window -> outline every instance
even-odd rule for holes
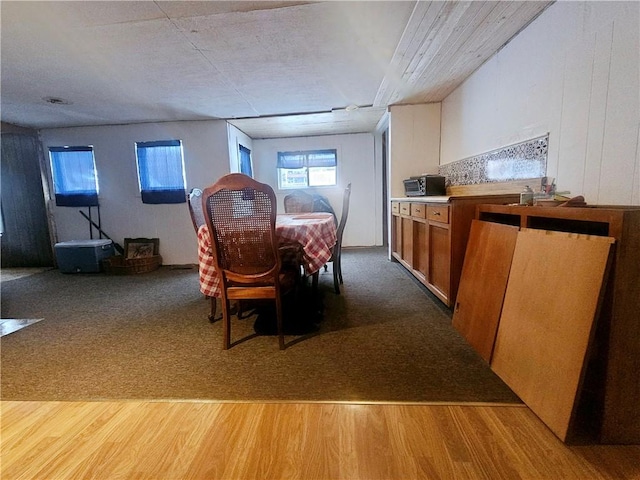
[[[152,204],[163,204],[182,203],[186,202],[186,187],[182,149],[182,144],[180,140],[170,140],[168,141],[136,142],[136,149],[139,185],[143,203]]]
[[[251,151],[247,148],[242,145],[239,145],[240,170],[241,174],[242,173],[252,177]]]
[[[280,189],[294,189],[317,186],[329,186],[337,184],[336,178],[337,164],[337,151],[334,149],[330,150],[323,150],[288,152],[278,152],[278,159],[277,163],[278,173],[278,185]]]
[[[98,185],[93,150],[92,146],[50,147],[49,151],[56,203],[57,206],[98,206]]]

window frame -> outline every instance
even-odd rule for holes
[[[173,204],[186,203],[187,192],[186,191],[186,180],[184,156],[184,152],[182,140],[171,139],[173,140],[140,141],[135,143],[136,168],[138,179],[138,186],[143,204]],[[168,147],[179,147],[180,177],[180,181],[177,181],[177,176],[171,178],[172,182],[158,186],[152,186],[148,183],[158,182],[159,171],[154,172],[150,171],[147,162],[152,162],[154,158],[148,158],[147,152],[152,152],[152,148],[165,148]],[[165,157],[164,160],[168,162],[175,159]],[[145,170],[144,180],[142,169]],[[151,177],[155,173],[157,177]],[[144,152],[144,156],[140,154]],[[175,170],[172,174],[176,174]]]
[[[338,158],[337,149],[317,149],[313,150],[287,151],[277,151],[277,175],[278,189],[283,191],[300,189],[317,188],[334,187],[338,185]],[[335,180],[333,184],[311,184],[310,179],[310,169],[315,168],[322,168],[331,167],[334,169]],[[304,170],[306,185],[298,185],[284,186],[281,180],[281,170]],[[310,162],[309,157],[313,155],[322,155],[330,154],[333,156],[332,165],[310,165],[313,161]],[[303,157],[297,162],[300,166],[298,167],[292,166],[294,162],[293,157]],[[287,160],[292,163],[287,163],[286,157],[292,157]]]
[[[52,146],[48,147],[52,181],[56,206],[86,207],[99,206],[99,190],[98,175],[95,160],[95,154],[93,145],[86,145],[84,146]],[[67,169],[71,172],[77,175],[79,170],[88,167],[88,165],[78,165],[79,160],[76,160],[76,165],[71,167],[62,165],[65,160],[61,154],[69,152],[89,152],[91,157],[90,174],[89,182],[82,180],[86,189],[68,189],[70,183],[79,183],[68,176],[63,172]]]

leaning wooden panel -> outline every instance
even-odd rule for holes
[[[471,227],[461,278],[453,315],[453,325],[486,362],[490,362],[499,321],[518,231],[518,227],[474,220]]]
[[[566,441],[570,433],[570,425],[584,373],[585,361],[602,292],[613,238],[537,230],[521,230],[518,235],[492,359],[491,367],[561,440]]]

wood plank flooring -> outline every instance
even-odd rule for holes
[[[48,402],[22,401],[2,401],[1,406],[1,455],[0,476],[3,480],[32,479],[212,479],[435,479],[640,479],[640,446],[566,446],[525,406],[360,404],[221,403],[194,401]]]

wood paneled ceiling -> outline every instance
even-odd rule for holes
[[[45,128],[185,120],[226,119],[253,138],[266,138],[364,132],[372,131],[390,104],[439,102],[553,2],[542,1],[355,1],[299,2],[269,1],[146,1],[26,2],[1,1],[1,121],[32,128]]]

